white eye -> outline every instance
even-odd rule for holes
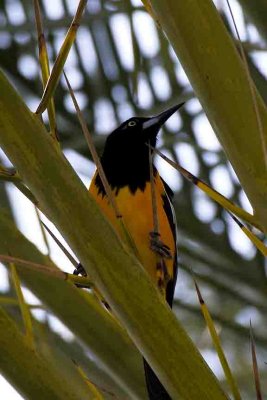
[[[128,126],[132,127],[136,125],[136,122],[134,121],[130,121],[128,124]]]

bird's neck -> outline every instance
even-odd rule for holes
[[[121,157],[111,157],[113,158],[102,157],[101,161],[107,180],[111,187],[111,189],[118,193],[120,189],[128,186],[130,191],[134,194],[138,189],[144,192],[147,182],[151,181],[150,180],[150,176],[149,161],[148,157],[144,158],[137,155],[131,160],[131,156],[123,158]],[[105,195],[105,190],[98,174],[95,182],[98,188],[99,192]],[[156,174],[156,169],[153,165],[154,175]]]

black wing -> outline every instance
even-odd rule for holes
[[[177,251],[177,226],[176,217],[173,205],[173,193],[171,189],[163,179],[161,178],[164,186],[165,192],[162,196],[163,202],[163,207],[167,217],[176,245],[176,249],[174,257],[173,266],[173,278],[168,283],[166,290],[166,299],[171,308],[172,306],[173,300],[175,287],[176,283],[178,270]]]

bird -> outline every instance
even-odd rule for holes
[[[178,267],[177,258],[177,230],[176,219],[172,203],[173,197],[172,190],[162,178],[154,165],[151,172],[150,152],[156,145],[157,137],[162,126],[184,103],[180,103],[152,117],[133,117],[124,122],[112,132],[107,137],[100,161],[109,186],[112,192],[125,227],[135,247],[137,256],[153,282],[165,298],[170,307],[172,306]],[[89,192],[96,202],[105,216],[123,239],[125,234],[111,204],[98,170],[96,170],[89,188]],[[167,400],[172,399],[144,358],[144,368],[149,400]],[[158,231],[155,231],[152,202],[151,179],[152,173],[154,184],[154,200],[156,204],[157,214]],[[82,268],[78,268],[74,273],[79,274]]]

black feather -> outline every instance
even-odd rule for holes
[[[149,398],[151,400],[171,400],[171,398],[163,386],[150,366],[145,359],[143,359],[144,367],[146,382]]]

